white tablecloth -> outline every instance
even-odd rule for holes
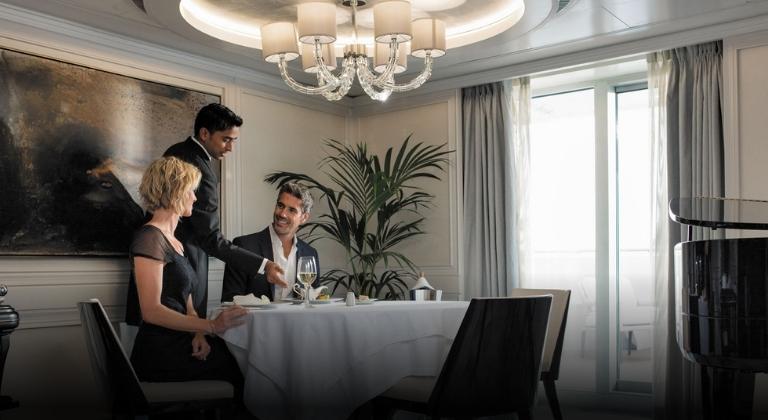
[[[359,405],[386,390],[407,375],[437,375],[468,306],[468,302],[396,302],[382,301],[348,308],[341,302],[306,308],[300,305],[278,304],[276,308],[251,310],[247,324],[226,331],[222,336],[237,360],[245,377],[244,401],[247,407],[260,419],[345,419]]]

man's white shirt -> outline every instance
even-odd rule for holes
[[[287,284],[286,289],[276,285],[275,288],[274,300],[281,300],[292,296],[292,288],[296,281],[297,251],[297,239],[294,234],[291,250],[287,257],[284,255],[283,246],[281,241],[271,223],[268,227],[271,240],[273,255],[273,262],[277,263],[284,271],[284,278]]]

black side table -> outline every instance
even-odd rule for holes
[[[19,326],[19,315],[12,306],[8,305],[0,304],[0,389],[2,391],[2,381],[6,359],[10,345],[10,334]],[[8,396],[0,395],[0,410],[14,408],[19,406],[19,402]],[[8,291],[6,285],[0,285],[0,303],[1,303]]]

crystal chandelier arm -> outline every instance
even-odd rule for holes
[[[384,101],[388,99],[392,91],[391,89],[384,89],[377,91],[372,83],[374,78],[367,66],[368,64],[366,56],[359,56],[356,58],[357,62],[357,75],[360,82],[361,86],[368,96],[375,100]],[[390,74],[390,79],[393,77]]]
[[[279,60],[278,64],[281,76],[287,85],[294,90],[300,93],[312,95],[317,95],[334,90],[337,86],[336,84],[330,83],[317,87],[300,83],[296,81],[288,74],[286,62],[284,55],[281,54]]]
[[[397,61],[398,42],[396,38],[392,38],[389,45],[389,58],[386,66],[384,70],[378,77],[374,77],[372,72],[368,68],[368,64],[366,59],[365,65],[365,69],[370,75],[372,79],[372,83],[377,86],[381,87],[382,84],[385,83],[392,78],[397,67]]]
[[[401,84],[396,84],[393,77],[391,79],[379,86],[385,89],[389,89],[393,92],[399,93],[409,91],[417,88],[424,84],[431,76],[433,60],[431,54],[427,53],[424,59],[425,63],[424,68],[420,74],[407,83]]]
[[[341,82],[338,88],[332,91],[323,93],[323,96],[327,99],[333,101],[339,100],[347,94],[353,83],[355,72],[355,61],[353,57],[346,57],[343,61],[343,68],[341,76],[339,78]],[[326,83],[322,75],[318,72],[318,83]]]
[[[318,73],[327,83],[331,83],[337,86],[341,84],[340,78],[335,76],[331,72],[325,64],[322,51],[322,45],[317,38],[314,43],[314,47],[313,49],[315,64],[317,68]],[[341,74],[342,76],[346,73],[342,72]],[[330,48],[334,48],[331,45]]]

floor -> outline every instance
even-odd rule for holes
[[[107,414],[95,412],[74,407],[65,408],[35,407],[22,407],[0,412],[0,420],[17,420],[60,419],[99,420],[112,418]],[[651,417],[606,411],[588,410],[567,407],[563,407],[563,418],[567,420],[650,420]],[[538,405],[534,411],[533,418],[537,420],[548,420],[553,418],[549,409],[546,405]],[[428,418],[413,413],[397,412],[393,420],[420,420]],[[257,418],[245,414],[237,415],[236,420],[253,420]],[[497,416],[487,420],[499,420],[514,419],[514,416]],[[177,418],[182,419],[193,419],[189,416],[185,415]]]

